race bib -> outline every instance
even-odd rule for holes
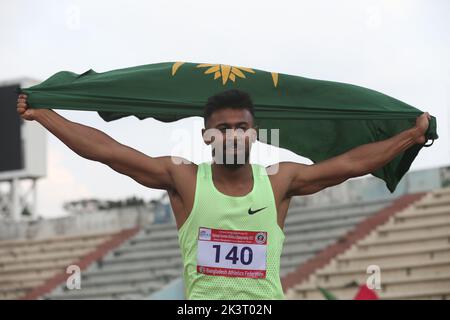
[[[267,232],[228,230],[213,229],[200,227],[199,230],[197,252],[197,272],[209,275],[218,276],[252,278],[266,278]]]

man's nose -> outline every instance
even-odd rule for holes
[[[237,134],[236,130],[234,129],[227,129],[226,132],[225,137],[227,141],[236,139],[238,135]]]

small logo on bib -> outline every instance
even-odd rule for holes
[[[265,209],[266,208],[268,207],[264,207],[256,210],[251,210],[251,208],[248,209],[248,214],[251,215],[252,215],[260,211]]]
[[[266,236],[264,232],[259,232],[261,233],[257,233],[255,237],[255,242],[259,244],[262,244],[266,242]]]
[[[200,228],[199,233],[199,240],[211,240],[211,229],[205,228]]]

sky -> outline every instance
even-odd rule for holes
[[[439,138],[431,148],[423,149],[411,167],[411,171],[449,165],[450,161],[449,125],[450,115],[450,2],[445,0],[396,0],[234,1],[115,1],[17,0],[0,2],[0,82],[26,77],[42,81],[59,71],[65,70],[80,73],[93,69],[98,72],[158,62],[181,61],[204,63],[221,63],[319,79],[350,83],[370,88],[392,96],[431,114],[437,118]],[[50,133],[48,137],[48,175],[38,181],[38,215],[45,217],[57,217],[65,214],[62,208],[63,202],[84,198],[115,199],[137,196],[148,200],[161,196],[163,191],[150,189],[100,163],[81,158]],[[197,163],[210,160],[210,150],[203,144],[200,131],[202,123],[200,118],[190,118],[167,124],[150,119],[140,120],[130,117],[108,123],[93,112],[57,110],[64,118],[102,130],[113,138],[150,156],[181,155]],[[254,151],[260,155],[252,157],[252,161],[266,165],[282,160],[311,163],[311,161],[287,151],[259,145]],[[182,136],[185,149],[180,151],[180,136],[175,133],[181,129],[190,134]]]

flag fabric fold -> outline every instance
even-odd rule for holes
[[[414,126],[416,119],[423,111],[382,93],[359,86],[343,83],[313,79],[243,67],[238,67],[220,64],[206,64],[186,62],[164,62],[114,70],[98,73],[91,69],[79,74],[68,71],[60,71],[38,85],[27,88],[20,88],[18,92],[27,94],[30,107],[73,110],[96,111],[103,120],[112,121],[132,115],[140,119],[151,117],[164,122],[169,122],[192,116],[202,116],[204,106],[209,96],[225,90],[235,88],[248,92],[254,101],[256,121],[259,128],[268,129],[279,129],[279,145],[311,160],[315,163],[334,157],[360,145],[386,139]],[[409,168],[423,145],[415,145],[372,174],[385,181],[388,190],[393,193],[397,185]],[[432,116],[426,135],[427,139],[437,140],[436,119]]]

